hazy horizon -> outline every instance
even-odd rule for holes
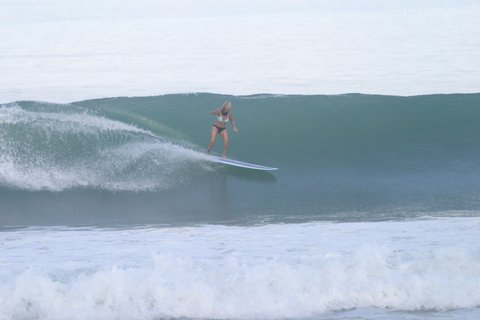
[[[441,93],[476,93],[480,87],[480,6],[473,1],[277,1],[265,0],[257,2],[205,0],[201,1],[115,1],[111,0],[63,1],[56,0],[30,1],[1,0],[0,5],[0,59],[1,63],[0,86],[0,102],[23,100],[40,100],[56,102],[68,102],[90,98],[153,95],[172,93],[209,92],[236,94],[272,93],[277,94],[338,94],[356,92],[370,94],[410,95]]]

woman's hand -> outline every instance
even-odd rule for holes
[[[234,127],[233,128],[234,132],[237,133],[238,133],[238,130],[236,126]]]

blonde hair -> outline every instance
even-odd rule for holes
[[[222,106],[222,109],[224,109],[224,108],[228,110],[230,110],[232,106],[231,102],[229,101],[225,101]]]

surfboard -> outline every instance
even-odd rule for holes
[[[278,170],[278,168],[271,167],[250,163],[236,160],[212,155],[208,155],[207,158],[208,160],[213,162],[220,163],[233,166],[238,167],[257,170],[268,171]]]

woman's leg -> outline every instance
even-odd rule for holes
[[[215,142],[216,136],[218,132],[218,129],[214,126],[212,126],[211,134],[210,139],[207,149],[208,154],[211,150]]]
[[[221,132],[221,136],[224,142],[223,152],[223,156],[226,157],[227,150],[229,141],[228,136],[227,130],[226,129]]]

